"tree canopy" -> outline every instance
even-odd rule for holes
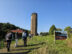
[[[56,30],[55,24],[54,26],[53,24],[50,28],[49,33],[51,35],[53,35],[55,30]]]
[[[62,31],[62,29],[60,28],[56,28],[56,31]]]
[[[71,37],[72,35],[72,28],[69,26],[68,26],[63,30],[66,31],[67,31],[68,35],[68,37]]]
[[[71,29],[71,27],[69,26],[65,28],[64,31],[65,31],[69,32]]]
[[[19,27],[9,23],[0,23],[0,39],[3,38],[5,38],[6,33],[11,30],[20,29],[22,29],[23,31],[23,29]]]

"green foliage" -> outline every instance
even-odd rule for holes
[[[69,26],[65,28],[64,31],[70,32],[71,31],[71,27]]]
[[[0,41],[0,48],[3,48],[4,46],[4,42],[2,41]]]
[[[20,28],[12,24],[8,23],[0,23],[0,40],[4,38],[5,38],[6,33],[11,30],[15,29],[19,29]]]
[[[31,54],[72,54],[72,45],[70,46],[68,45],[72,44],[72,39],[62,40],[56,40],[54,43],[54,36],[49,35],[47,36],[35,36],[30,39],[29,36],[27,42],[28,46],[26,47],[19,47],[15,48],[14,46],[15,42],[14,40],[13,43],[11,45],[11,49],[15,49],[9,52],[7,52],[12,54],[13,53],[21,53],[19,54],[23,53],[28,54],[26,53]],[[18,41],[18,45],[21,46],[23,46],[23,42],[22,41],[24,40],[20,39]],[[5,50],[0,50],[0,52],[4,53],[8,53],[5,51],[8,49],[2,48]]]
[[[62,31],[62,29],[58,28],[56,28],[56,31]]]
[[[72,48],[69,48],[67,44],[67,40],[56,40],[56,42],[54,42],[54,37],[52,36],[44,36],[40,37],[33,37],[32,41],[31,39],[33,45],[34,43],[36,44],[38,42],[42,42],[42,41],[46,43],[43,45],[41,45],[43,46],[38,49],[32,50],[33,51],[28,54],[72,54]],[[30,41],[29,40],[29,42],[30,42]],[[35,42],[35,41],[36,41],[37,42]]]
[[[49,33],[47,32],[41,32],[40,35],[45,36],[49,35]]]
[[[71,37],[71,32],[72,30],[70,26],[67,27],[63,30],[66,31],[67,31],[68,35],[68,37]]]
[[[50,28],[49,33],[51,35],[53,35],[55,30],[56,30],[55,24],[54,26],[53,24]]]

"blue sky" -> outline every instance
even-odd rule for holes
[[[48,32],[50,28],[53,24],[58,28],[62,28],[63,29],[67,26],[71,26],[72,28],[72,0],[0,0],[0,22],[6,22],[4,23],[9,22],[10,22],[10,23],[20,27],[26,29],[30,30],[31,26],[31,14],[34,12],[38,13],[38,32]]]

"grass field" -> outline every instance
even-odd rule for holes
[[[22,39],[19,39],[18,43],[18,47],[16,48],[15,49],[14,44],[16,42],[13,41],[11,45],[11,51],[9,52],[7,52],[6,48],[0,49],[0,53],[14,53],[27,54],[72,54],[72,38],[68,38],[67,40],[58,40],[54,41],[54,36],[50,35],[48,36],[34,36],[31,40],[28,36],[28,43],[27,41],[28,46],[27,47],[23,47],[23,43]]]

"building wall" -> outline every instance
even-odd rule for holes
[[[32,13],[31,18],[31,34],[36,35],[37,35],[37,13]]]

